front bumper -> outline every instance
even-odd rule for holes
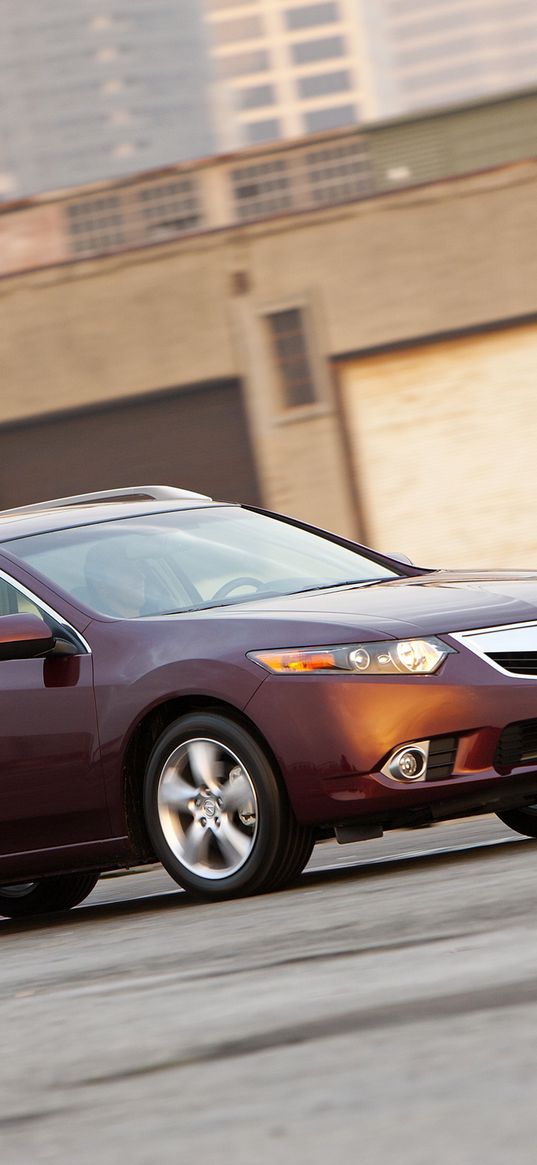
[[[394,677],[316,676],[268,676],[245,709],[272,749],[288,790],[293,809],[300,822],[323,825],[350,822],[377,823],[387,828],[537,803],[537,762],[500,773],[493,764],[500,734],[509,723],[537,717],[537,680],[504,676],[467,651],[448,658],[438,674],[431,676]],[[453,775],[443,780],[406,785],[381,773],[382,765],[395,747],[409,742],[451,735],[459,737]]]

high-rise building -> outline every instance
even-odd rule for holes
[[[390,117],[529,86],[537,82],[537,0],[0,0],[0,200],[150,169],[211,154]]]
[[[353,0],[367,49],[375,89],[374,102],[376,115],[389,117],[407,112],[449,104],[533,85],[537,80],[537,5],[535,0]]]
[[[204,0],[211,55],[215,77],[213,106],[219,140],[223,148],[233,148],[330,129],[358,122],[372,114],[368,88],[367,54],[353,0]]]
[[[213,152],[216,146],[210,118],[208,60],[200,0],[0,0],[0,200],[156,167]]]
[[[533,85],[537,79],[537,0],[203,0],[215,77],[214,107],[220,146],[229,148],[397,115]]]

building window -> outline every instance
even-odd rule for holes
[[[374,193],[374,182],[369,163],[366,143],[359,139],[334,145],[329,145],[309,150],[305,153],[305,161],[310,197],[314,205],[326,205],[369,196]]]
[[[211,25],[212,36],[216,45],[225,45],[247,40],[263,38],[264,32],[264,23],[260,16],[252,15],[237,19],[221,20]]]
[[[72,251],[76,255],[104,252],[121,248],[126,245],[125,225],[121,203],[118,196],[106,196],[68,205],[67,209],[68,229]]]
[[[342,36],[316,38],[312,40],[296,42],[291,45],[292,61],[297,65],[303,65],[345,56],[346,52],[345,40]]]
[[[286,25],[289,30],[297,30],[308,27],[313,27],[329,23],[337,22],[341,19],[338,5],[334,2],[323,2],[294,8],[288,8],[285,14]]]
[[[273,105],[276,99],[275,90],[271,84],[256,86],[238,89],[236,91],[239,107],[244,110],[253,108]]]
[[[317,403],[319,396],[308,339],[306,314],[303,308],[297,307],[267,314],[266,319],[272,353],[278,375],[285,408],[290,409]]]
[[[344,105],[310,110],[304,114],[304,124],[306,133],[315,132],[319,132],[342,127],[355,123],[358,119],[357,110],[355,105]]]
[[[263,49],[223,56],[218,58],[217,65],[219,76],[223,79],[229,79],[237,77],[266,72],[270,69],[270,56],[266,50]]]
[[[259,0],[205,0],[206,6],[209,11],[219,11],[227,9],[232,9],[245,6],[253,7],[258,5]]]
[[[146,186],[138,191],[138,204],[142,219],[142,233],[145,241],[159,241],[202,228],[202,211],[197,182],[193,177],[186,176],[169,182]]]
[[[79,202],[70,203],[66,208],[68,232],[72,254],[76,257],[92,255],[165,241],[203,227],[204,220],[197,176],[187,175],[170,180],[148,183],[137,189],[126,188],[121,194],[103,197],[88,197]]]
[[[286,160],[281,159],[273,159],[257,164],[240,166],[230,172],[233,185],[233,194],[237,218],[240,221],[249,221],[283,212],[292,208],[291,184]]]
[[[340,71],[310,75],[299,78],[297,84],[299,95],[304,99],[331,94],[352,89],[351,77],[348,70],[338,70]]]
[[[245,128],[248,142],[250,144],[258,144],[273,141],[282,136],[282,129],[281,122],[276,118],[265,119],[265,120],[247,123]]]

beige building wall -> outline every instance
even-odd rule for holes
[[[356,468],[363,492],[370,541],[380,550],[405,552],[417,564],[454,567],[537,567],[537,523],[534,516],[537,486],[537,323],[344,362],[339,373]]]
[[[514,449],[518,432],[524,445],[537,420],[532,388],[535,378],[535,348],[525,345],[517,358],[518,376],[510,373],[519,344],[505,348],[499,375],[493,334],[482,336],[482,352],[493,352],[486,374],[446,358],[460,349],[444,344],[444,374],[423,364],[423,348],[415,359],[423,377],[414,390],[407,375],[406,390],[414,401],[413,426],[402,452],[397,441],[396,457],[411,464],[420,486],[408,511],[405,490],[398,500],[406,515],[424,514],[421,542],[410,525],[388,525],[391,506],[376,488],[379,464],[397,492],[392,459],[397,430],[392,417],[405,420],[398,403],[400,355],[386,358],[385,373],[361,400],[362,361],[352,362],[352,391],[344,379],[344,427],[335,384],[334,363],[376,346],[395,345],[440,333],[479,327],[537,312],[537,163],[530,163],[364,201],[262,221],[148,248],[6,277],[0,281],[0,424],[87,405],[133,398],[143,393],[234,378],[241,380],[264,503],[348,534],[360,533],[360,508],[365,510],[374,544],[431,560],[459,528],[462,493],[453,492],[453,532],[448,524],[448,501],[442,501],[442,528],[430,503],[431,482],[419,472],[434,413],[438,418],[435,443],[442,428],[465,443],[466,457],[478,463],[483,503],[494,494],[480,543],[464,541],[466,561],[520,560],[531,551],[525,517],[506,534],[506,516],[514,502],[496,435],[509,423]],[[317,388],[315,403],[286,409],[267,333],[266,314],[297,305],[307,316]],[[487,410],[497,413],[497,429],[482,442],[481,429]],[[494,512],[506,496],[500,542]],[[462,543],[453,541],[453,559],[462,556]],[[417,498],[425,488],[427,499],[418,506]],[[489,466],[482,449],[492,450]]]
[[[308,300],[296,289],[290,299],[253,300],[242,297],[234,303],[234,330],[239,358],[246,390],[245,401],[251,431],[254,435],[259,474],[266,503],[272,508],[353,537],[361,532],[334,390],[320,307],[313,297]],[[293,303],[299,304],[306,314],[315,343],[311,353],[319,396],[317,403],[290,410],[283,408],[281,388],[269,347],[265,315],[270,310],[284,309]]]
[[[192,241],[177,253],[125,254],[113,259],[48,270],[4,280],[0,287],[0,421],[9,421],[56,410],[103,402],[159,389],[231,377],[237,372],[226,307],[227,279],[225,268],[220,268],[218,248],[208,249],[202,242]]]
[[[36,204],[5,215],[0,215],[0,277],[12,271],[21,271],[63,262],[69,257],[69,244],[63,228],[62,207],[58,204],[51,203],[43,205]]]

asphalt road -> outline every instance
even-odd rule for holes
[[[266,1165],[394,1162],[398,1165],[510,1165],[537,1160],[537,843],[518,839],[491,817],[398,834],[352,847],[320,846],[297,887],[285,893],[217,905],[196,905],[159,870],[102,879],[87,903],[68,915],[30,924],[0,922],[0,1165],[109,1165],[183,1165]]]

